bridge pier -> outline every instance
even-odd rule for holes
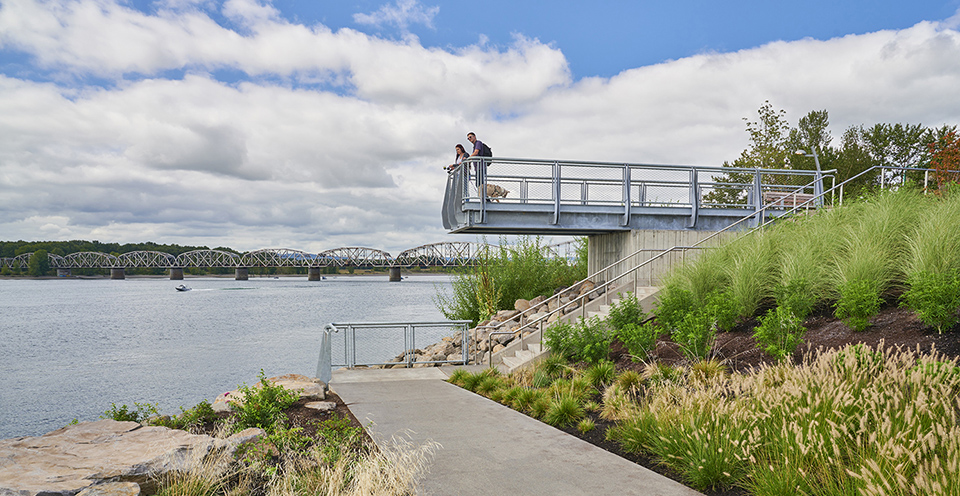
[[[237,267],[235,270],[235,280],[240,280],[245,281],[249,279],[249,269],[245,267]]]
[[[121,267],[122,268],[110,268],[110,279],[121,280],[125,279],[125,269]]]
[[[308,267],[308,281],[318,281],[322,279],[320,267]]]
[[[57,277],[70,277],[71,275],[71,269],[67,268],[62,269],[58,267],[57,272]]]
[[[183,268],[175,268],[171,267],[169,270],[170,280],[183,280],[184,278]]]
[[[401,281],[401,267],[390,267],[389,272],[389,281],[392,282]]]

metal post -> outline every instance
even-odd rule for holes
[[[622,226],[627,226],[629,223],[631,212],[631,174],[630,167],[624,163],[623,176],[624,183],[623,190],[624,212],[624,217],[620,224]]]
[[[487,180],[486,168],[487,164],[484,158],[480,158],[477,175],[478,185],[478,195],[480,198],[480,218],[479,223],[485,223],[486,192]]]
[[[332,353],[331,332],[340,332],[335,326],[327,324],[324,329],[321,338],[321,344],[316,375],[323,383],[326,390],[332,377]]]
[[[559,163],[555,161],[553,165],[553,179],[554,201],[554,215],[552,224],[556,226],[559,222],[560,210],[561,190],[560,167]]]

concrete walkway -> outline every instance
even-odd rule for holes
[[[441,445],[418,489],[420,495],[608,495],[692,496],[701,494],[674,481],[502,405],[445,382],[447,375],[453,368],[421,368],[382,370],[339,370],[334,372],[330,387],[342,398],[378,444],[385,445],[395,435],[406,436],[416,443],[434,441]]]

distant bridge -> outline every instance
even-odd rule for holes
[[[136,269],[149,268],[170,270],[171,279],[182,279],[184,268],[233,268],[237,279],[247,280],[249,268],[307,268],[309,280],[319,280],[321,269],[331,267],[339,268],[352,267],[365,268],[382,267],[391,269],[391,280],[399,277],[400,267],[462,267],[474,265],[484,250],[500,248],[495,245],[467,242],[443,242],[423,245],[403,251],[396,258],[386,251],[364,247],[342,247],[324,251],[315,254],[293,249],[261,249],[239,254],[225,251],[204,249],[186,252],[177,256],[159,251],[136,251],[115,255],[99,252],[78,252],[63,256],[48,254],[51,268],[57,269],[59,275],[69,275],[71,269],[111,269],[111,278],[124,279],[124,268]],[[547,246],[545,255],[552,258],[572,258],[575,250],[573,240]],[[22,270],[27,268],[33,253],[23,253],[17,257],[0,259],[0,267]]]

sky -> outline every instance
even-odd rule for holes
[[[288,248],[314,252],[345,246],[366,246],[394,253],[428,243],[476,239],[443,231],[440,210],[446,176],[441,167],[453,161],[453,147],[472,130],[500,156],[642,163],[716,165],[735,159],[749,143],[743,118],[753,119],[767,100],[793,124],[810,110],[828,110],[835,140],[850,126],[882,123],[960,125],[960,0],[875,1],[640,1],[556,2],[392,0],[0,0],[0,240],[95,240],[122,243],[155,242],[239,249]]]

